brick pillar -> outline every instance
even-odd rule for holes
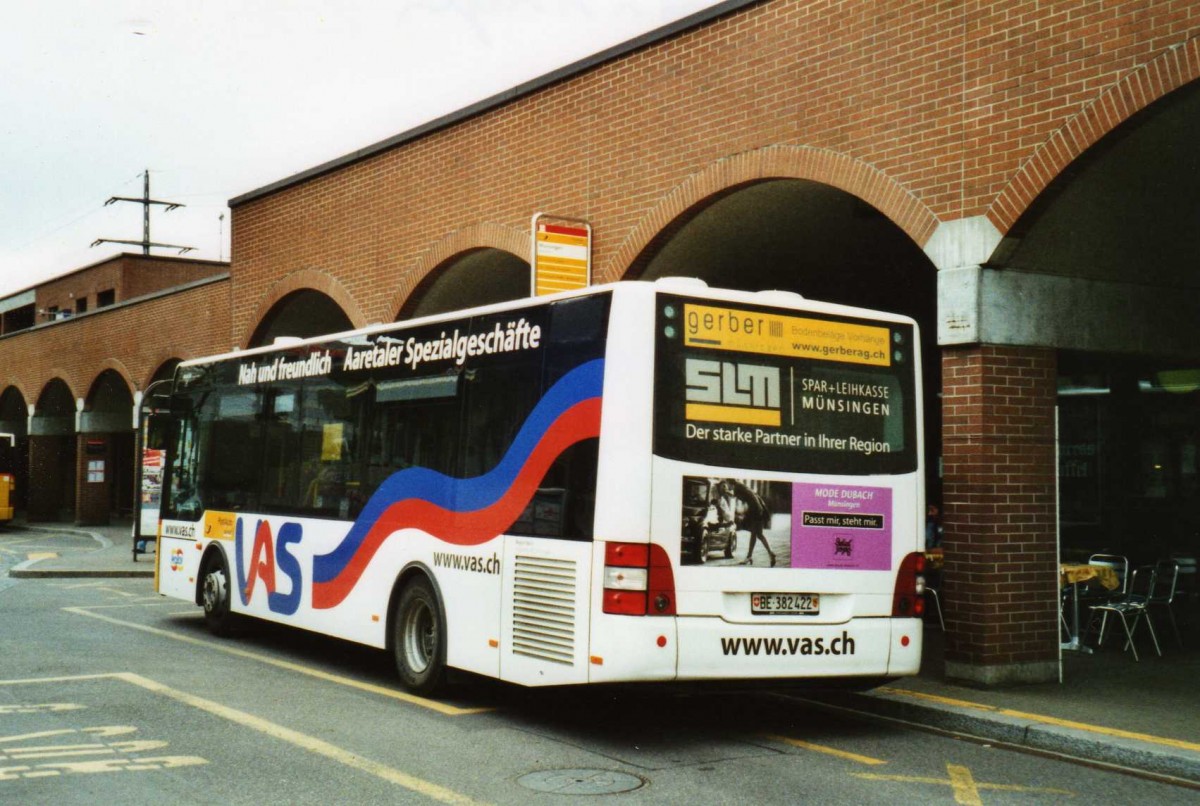
[[[110,521],[110,490],[114,470],[111,453],[111,443],[106,435],[90,434],[78,434],[77,439],[75,522],[79,525],[107,525]],[[102,462],[99,480],[89,479],[89,464]]]
[[[946,631],[946,676],[986,685],[1058,680],[1058,580],[1056,534],[1054,418],[1056,399],[1056,357],[1053,349],[987,346],[942,349],[945,559],[944,588]]]
[[[69,475],[70,447],[74,440],[74,436],[56,435],[31,435],[28,439],[29,461],[28,466],[27,517],[30,522],[59,520],[71,505],[74,491],[73,479]]]

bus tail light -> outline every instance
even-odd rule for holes
[[[656,544],[634,543],[607,543],[605,549],[605,562],[603,582],[603,613],[633,615],[676,615],[673,571],[666,551]]]
[[[919,618],[923,615],[925,605],[924,600],[925,580],[924,575],[926,559],[923,553],[914,552],[905,556],[900,566],[896,579],[894,591],[892,617]]]

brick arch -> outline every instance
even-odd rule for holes
[[[653,240],[680,216],[701,202],[723,191],[758,180],[777,179],[797,179],[814,181],[843,190],[872,205],[910,236],[921,247],[929,239],[939,222],[933,212],[906,188],[870,164],[832,150],[803,146],[772,145],[767,147],[726,157],[693,174],[665,195],[655,208],[643,217],[605,266],[597,269],[597,282],[616,281],[631,268]]]
[[[1089,148],[1135,114],[1171,92],[1200,77],[1200,35],[1166,50],[1110,87],[1057,130],[1035,151],[991,204],[986,215],[1001,232],[1008,232],[1020,216],[1061,172]]]
[[[311,290],[320,292],[331,298],[349,318],[353,327],[357,328],[365,326],[368,321],[366,315],[347,289],[333,276],[326,272],[310,269],[300,269],[287,274],[274,283],[261,300],[250,320],[250,325],[238,341],[243,348],[247,347],[255,332],[276,303],[294,291]]]
[[[449,260],[465,252],[488,248],[500,249],[528,262],[530,251],[530,235],[528,231],[490,222],[483,222],[447,234],[426,250],[408,270],[401,275],[399,286],[391,298],[386,313],[390,320],[394,319],[408,302],[411,295],[426,277]]]

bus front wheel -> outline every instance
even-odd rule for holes
[[[230,633],[234,617],[231,609],[229,575],[226,563],[222,556],[217,555],[209,562],[204,576],[201,597],[206,623],[213,635],[224,636]]]
[[[446,635],[437,595],[429,581],[423,577],[418,577],[405,586],[398,600],[393,621],[393,646],[397,668],[402,684],[410,691],[421,696],[431,696],[441,689],[445,681]]]

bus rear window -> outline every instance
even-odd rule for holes
[[[654,450],[658,456],[709,465],[790,472],[815,472],[857,475],[906,473],[916,470],[915,332],[912,325],[890,322],[659,295],[657,309]]]

